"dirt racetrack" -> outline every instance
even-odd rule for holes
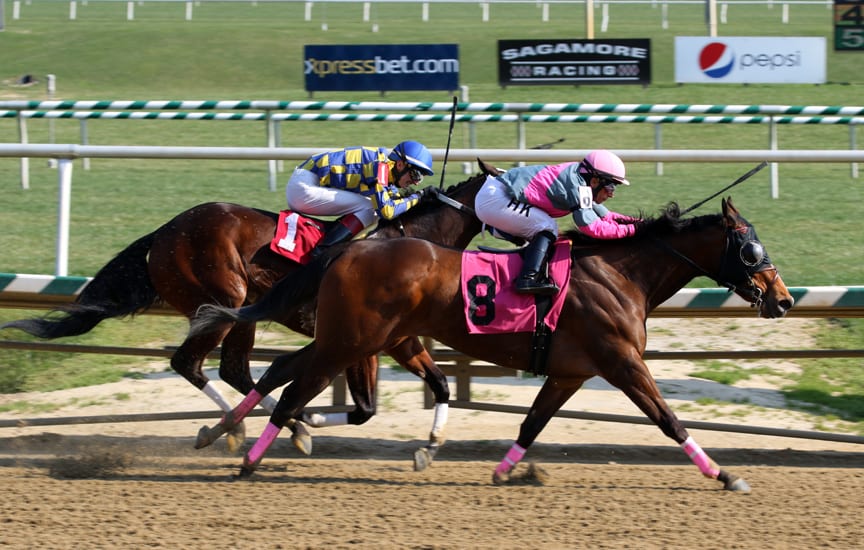
[[[409,458],[418,443],[317,435],[314,458],[301,458],[281,439],[259,472],[250,481],[231,481],[240,459],[219,449],[193,451],[191,437],[142,437],[70,436],[45,434],[0,439],[3,504],[0,514],[0,547],[19,548],[675,548],[860,548],[864,527],[864,477],[861,453],[739,449],[708,450],[716,460],[751,483],[752,494],[733,494],[720,490],[718,483],[702,478],[675,447],[537,444],[530,452],[549,476],[545,484],[491,485],[491,471],[509,441],[449,442],[443,457],[425,472],[414,472]]]
[[[690,432],[721,466],[746,479],[753,489],[749,495],[722,491],[719,483],[703,478],[681,450],[652,426],[553,418],[526,456],[548,474],[543,483],[493,486],[492,471],[517,436],[521,415],[451,408],[447,441],[430,470],[413,472],[411,456],[428,434],[433,412],[422,409],[421,384],[413,377],[384,369],[379,387],[379,414],[363,426],[314,430],[313,456],[301,457],[283,434],[250,481],[232,481],[242,457],[228,453],[222,439],[209,449],[193,450],[194,437],[204,420],[53,426],[18,426],[0,429],[0,547],[18,549],[118,548],[227,549],[295,548],[588,549],[772,549],[861,548],[864,537],[864,448],[859,444],[699,430]],[[827,420],[789,409],[776,388],[783,380],[755,377],[734,387],[688,376],[694,367],[680,361],[657,361],[650,366],[663,392],[682,419],[811,431]],[[52,405],[51,412],[33,416],[73,416],[209,410],[209,402],[193,387],[161,366],[149,376],[100,386],[54,392],[0,396],[0,404]],[[533,379],[476,379],[470,388],[474,401],[529,406],[541,382]],[[595,378],[577,393],[565,409],[638,416],[642,415],[618,390]],[[718,332],[711,321],[686,321],[704,335],[719,333],[778,341],[779,335],[802,341],[801,333],[783,325],[735,320],[737,328]],[[246,449],[261,432],[266,418],[248,419]],[[0,419],[21,422],[27,413],[3,412]],[[780,361],[770,362],[775,371],[795,368]],[[325,393],[316,404],[329,404]]]
[[[312,457],[301,457],[284,435],[278,439],[251,481],[232,481],[242,459],[227,452],[223,439],[209,449],[193,450],[194,435],[203,421],[12,428],[0,431],[0,473],[4,497],[0,513],[0,547],[17,549],[118,548],[328,548],[496,548],[772,549],[859,548],[864,534],[864,454],[860,445],[699,431],[691,432],[716,461],[751,484],[751,494],[734,494],[721,490],[719,483],[703,478],[680,450],[653,427],[554,419],[525,457],[548,474],[544,482],[493,486],[490,474],[515,437],[521,416],[451,409],[448,441],[429,470],[414,473],[411,458],[430,426],[431,411],[419,408],[419,388],[412,393],[386,389],[382,398],[395,400],[397,411],[382,412],[365,426],[316,429]],[[103,405],[109,412],[130,412],[149,405],[142,394],[141,400]],[[263,428],[264,417],[248,420],[246,449]],[[186,391],[183,381],[171,381],[180,396]],[[497,387],[501,398],[520,401]],[[198,396],[186,406],[203,404]]]

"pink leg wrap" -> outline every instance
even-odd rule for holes
[[[694,441],[691,436],[680,445],[685,452],[704,475],[715,479],[719,475],[719,471],[708,456],[700,446]]]
[[[282,430],[273,423],[268,422],[262,434],[253,446],[248,452],[246,456],[249,463],[254,463],[261,459],[261,458]]]
[[[495,474],[505,474],[511,471],[522,459],[526,451],[527,450],[523,448],[516,443],[515,442],[503,459],[495,469]]]
[[[233,410],[233,421],[237,423],[241,422],[249,413],[263,398],[263,396],[253,389],[247,395]]]

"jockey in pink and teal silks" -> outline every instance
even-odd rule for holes
[[[577,228],[585,234],[598,239],[615,239],[633,235],[635,231],[634,218],[610,211],[602,203],[613,196],[616,185],[628,185],[623,162],[610,151],[598,150],[590,153],[580,162],[519,167],[488,179],[477,195],[475,205],[478,219],[499,230],[530,241],[525,253],[523,269],[515,284],[517,291],[535,294],[554,294],[559,289],[544,276],[548,253],[558,234],[556,219],[572,213]]]

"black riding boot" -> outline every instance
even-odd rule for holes
[[[559,290],[558,286],[546,276],[547,261],[551,246],[555,240],[555,236],[547,230],[539,233],[531,240],[524,253],[522,270],[515,282],[515,292],[522,293],[544,295],[555,295]]]
[[[349,214],[342,218],[329,229],[315,248],[309,254],[312,259],[316,259],[325,253],[326,249],[338,244],[349,241],[363,229],[362,223],[353,214]]]

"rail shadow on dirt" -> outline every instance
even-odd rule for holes
[[[0,438],[0,467],[16,465],[24,455],[34,460],[105,452],[124,453],[136,458],[152,460],[159,457],[212,459],[224,458],[227,463],[239,462],[240,456],[255,440],[249,438],[239,453],[228,453],[223,440],[201,451],[194,449],[194,438],[157,436],[131,437],[88,435],[64,435],[46,432],[41,434]],[[532,461],[554,463],[676,465],[685,465],[689,462],[677,446],[570,444],[534,443],[526,457]],[[277,440],[268,453],[267,459],[287,459],[306,462],[318,459],[363,460],[403,460],[411,462],[414,451],[426,443],[420,440],[402,441],[366,438],[315,436],[312,456],[304,456],[294,449],[288,438]],[[861,452],[813,451],[786,449],[709,448],[705,450],[721,465],[775,466],[833,468],[860,468],[864,462],[864,447]],[[451,440],[444,445],[436,457],[435,462],[458,461],[481,461],[498,462],[511,444],[511,440]]]

